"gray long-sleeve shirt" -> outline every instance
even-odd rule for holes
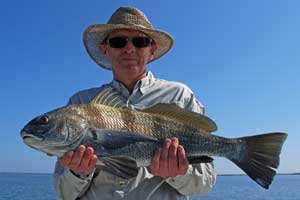
[[[81,199],[84,200],[106,200],[133,199],[137,200],[142,199],[152,200],[156,199],[173,200],[181,200],[188,199],[188,196],[206,194],[210,191],[215,182],[216,177],[212,163],[204,164],[190,165],[186,174],[182,176],[178,176],[174,178],[163,179],[152,175],[146,167],[141,167],[136,177],[128,179],[123,179],[104,170],[97,171],[85,177],[79,177],[71,173],[69,169],[61,167],[57,161],[54,176],[55,187],[58,194],[62,199],[69,200]],[[101,87],[84,90],[77,93],[70,98],[69,104],[83,104],[88,103],[103,89],[108,86],[115,87],[127,100],[127,106],[133,109],[142,109],[147,108],[159,103],[164,103],[175,104],[185,109],[204,114],[204,108],[201,103],[197,100],[191,90],[185,85],[180,83],[167,81],[159,79],[153,77],[152,73],[148,72],[147,77],[137,82],[131,94],[122,83],[114,80],[109,84]]]

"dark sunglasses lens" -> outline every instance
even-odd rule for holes
[[[139,48],[143,48],[149,46],[151,44],[151,40],[149,38],[145,37],[136,37],[132,39],[132,42],[135,47]]]
[[[126,37],[115,37],[108,39],[108,41],[109,45],[113,48],[121,48],[125,47],[129,39]],[[152,40],[146,37],[134,37],[133,39],[132,37],[132,42],[135,47],[140,48],[144,48],[150,45]]]
[[[126,46],[128,39],[125,37],[116,37],[108,39],[108,41],[109,45],[113,48],[122,48]]]

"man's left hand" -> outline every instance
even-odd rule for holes
[[[152,159],[152,161],[150,167],[151,171],[153,175],[158,176],[165,178],[171,177],[175,177],[178,175],[183,175],[187,172],[189,164],[183,146],[179,145],[179,142],[177,138],[167,138],[164,142],[163,147],[156,151]]]

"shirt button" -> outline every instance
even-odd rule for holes
[[[175,179],[173,178],[168,179],[171,181],[169,182],[175,182]]]
[[[120,180],[119,183],[120,186],[124,186],[126,183],[126,181],[122,180]]]
[[[115,191],[113,196],[115,197],[124,198],[125,194],[124,191],[120,190],[117,190]]]

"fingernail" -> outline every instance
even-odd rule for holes
[[[176,138],[172,138],[172,142],[175,144],[179,143],[178,142],[178,139]]]
[[[89,151],[87,151],[88,155],[92,155],[93,154],[93,150],[90,148],[86,149]]]
[[[166,145],[170,145],[171,144],[171,140],[170,139],[166,139],[165,142]]]
[[[178,150],[181,155],[185,154],[184,153],[184,150],[182,146],[178,146]]]
[[[79,149],[80,152],[84,152],[85,151],[85,147],[84,146],[80,146]]]
[[[71,157],[72,155],[73,157],[74,152],[72,151],[68,152],[67,151],[67,155]]]

